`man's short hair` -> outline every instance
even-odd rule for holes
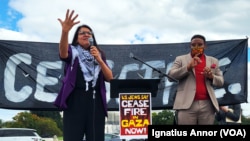
[[[199,38],[203,40],[204,42],[205,43],[206,43],[206,39],[203,35],[197,34],[196,34],[192,36],[191,41],[195,38]]]

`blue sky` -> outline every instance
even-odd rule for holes
[[[148,0],[106,0],[104,4],[102,0],[52,0],[1,0],[0,9],[0,40],[17,40],[30,41],[53,42],[59,42],[61,28],[57,18],[64,18],[67,9],[74,9],[79,16],[80,23],[86,23],[92,26],[95,32],[99,44],[140,44],[173,43],[188,42],[193,34],[199,33],[205,35],[208,40],[243,39],[250,36],[250,30],[249,26],[250,20],[250,13],[248,12],[250,8],[250,0],[217,0],[201,1],[185,0],[181,1],[167,0],[160,0],[156,1]],[[20,111],[12,110],[6,110],[0,109],[0,119],[9,120]],[[243,104],[243,113],[250,116],[250,104]],[[249,55],[247,60],[250,61]],[[69,37],[72,38],[72,33]]]
[[[1,11],[0,20],[0,27],[4,27],[4,28],[16,31],[18,31],[18,29],[17,24],[16,26],[18,20],[22,18],[22,14],[21,14],[13,9],[10,9],[9,5],[8,7],[9,0],[1,0],[1,4],[0,7]],[[3,13],[5,14],[2,14]]]

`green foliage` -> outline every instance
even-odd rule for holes
[[[63,125],[62,118],[60,114],[60,111],[29,111],[33,114],[35,114],[40,117],[45,117],[53,119],[56,123],[58,128],[62,130],[63,130]]]
[[[242,125],[250,125],[250,118],[246,118],[246,117],[242,115],[242,119],[241,117],[242,121]]]
[[[2,128],[3,122],[0,118],[0,128]]]
[[[50,118],[40,117],[35,114],[32,114],[28,112],[23,112],[19,113],[14,117],[13,118],[14,121],[9,122],[5,122],[3,125],[4,127],[15,128],[32,128],[37,130],[38,134],[42,136],[43,137],[51,137],[54,135],[60,136],[62,135],[62,131],[58,128],[56,122],[54,121]]]
[[[152,124],[155,125],[172,125],[174,122],[174,112],[170,110],[162,110],[162,111],[157,113],[153,112],[152,115]]]

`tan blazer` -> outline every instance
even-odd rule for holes
[[[187,66],[190,61],[191,61],[192,57],[191,57],[190,53],[185,55],[179,56],[177,56],[171,68],[168,73],[168,75],[178,80],[179,80],[175,100],[173,107],[173,109],[177,110],[180,109],[188,109],[191,105],[194,99],[196,90],[196,84],[194,68],[190,71],[187,70]],[[211,100],[217,112],[218,110],[219,112],[219,105],[217,100],[215,96],[214,89],[213,87],[219,87],[223,86],[224,82],[223,74],[219,68],[218,63],[218,59],[215,58],[210,56],[205,56],[206,60],[206,67],[210,67],[212,72],[214,76],[213,80],[206,79],[206,86]],[[211,68],[211,66],[212,64],[216,64],[216,68]]]

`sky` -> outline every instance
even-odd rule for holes
[[[38,41],[43,42],[59,43],[61,31],[61,26],[57,18],[64,20],[67,9],[74,10],[78,16],[77,21],[79,20],[81,24],[87,24],[91,26],[94,31],[98,44],[147,44],[170,43],[176,43],[189,42],[192,35],[198,33],[204,35],[208,41],[213,40],[244,39],[250,37],[250,30],[249,26],[250,20],[250,1],[248,0],[160,0],[0,0],[0,40]],[[0,118],[4,121],[11,120],[17,113],[23,111],[14,110],[0,109]],[[243,115],[250,116],[250,103],[242,103]],[[71,41],[76,25],[69,34],[69,41]],[[248,67],[250,58],[248,55]],[[250,102],[250,95],[247,100]]]

